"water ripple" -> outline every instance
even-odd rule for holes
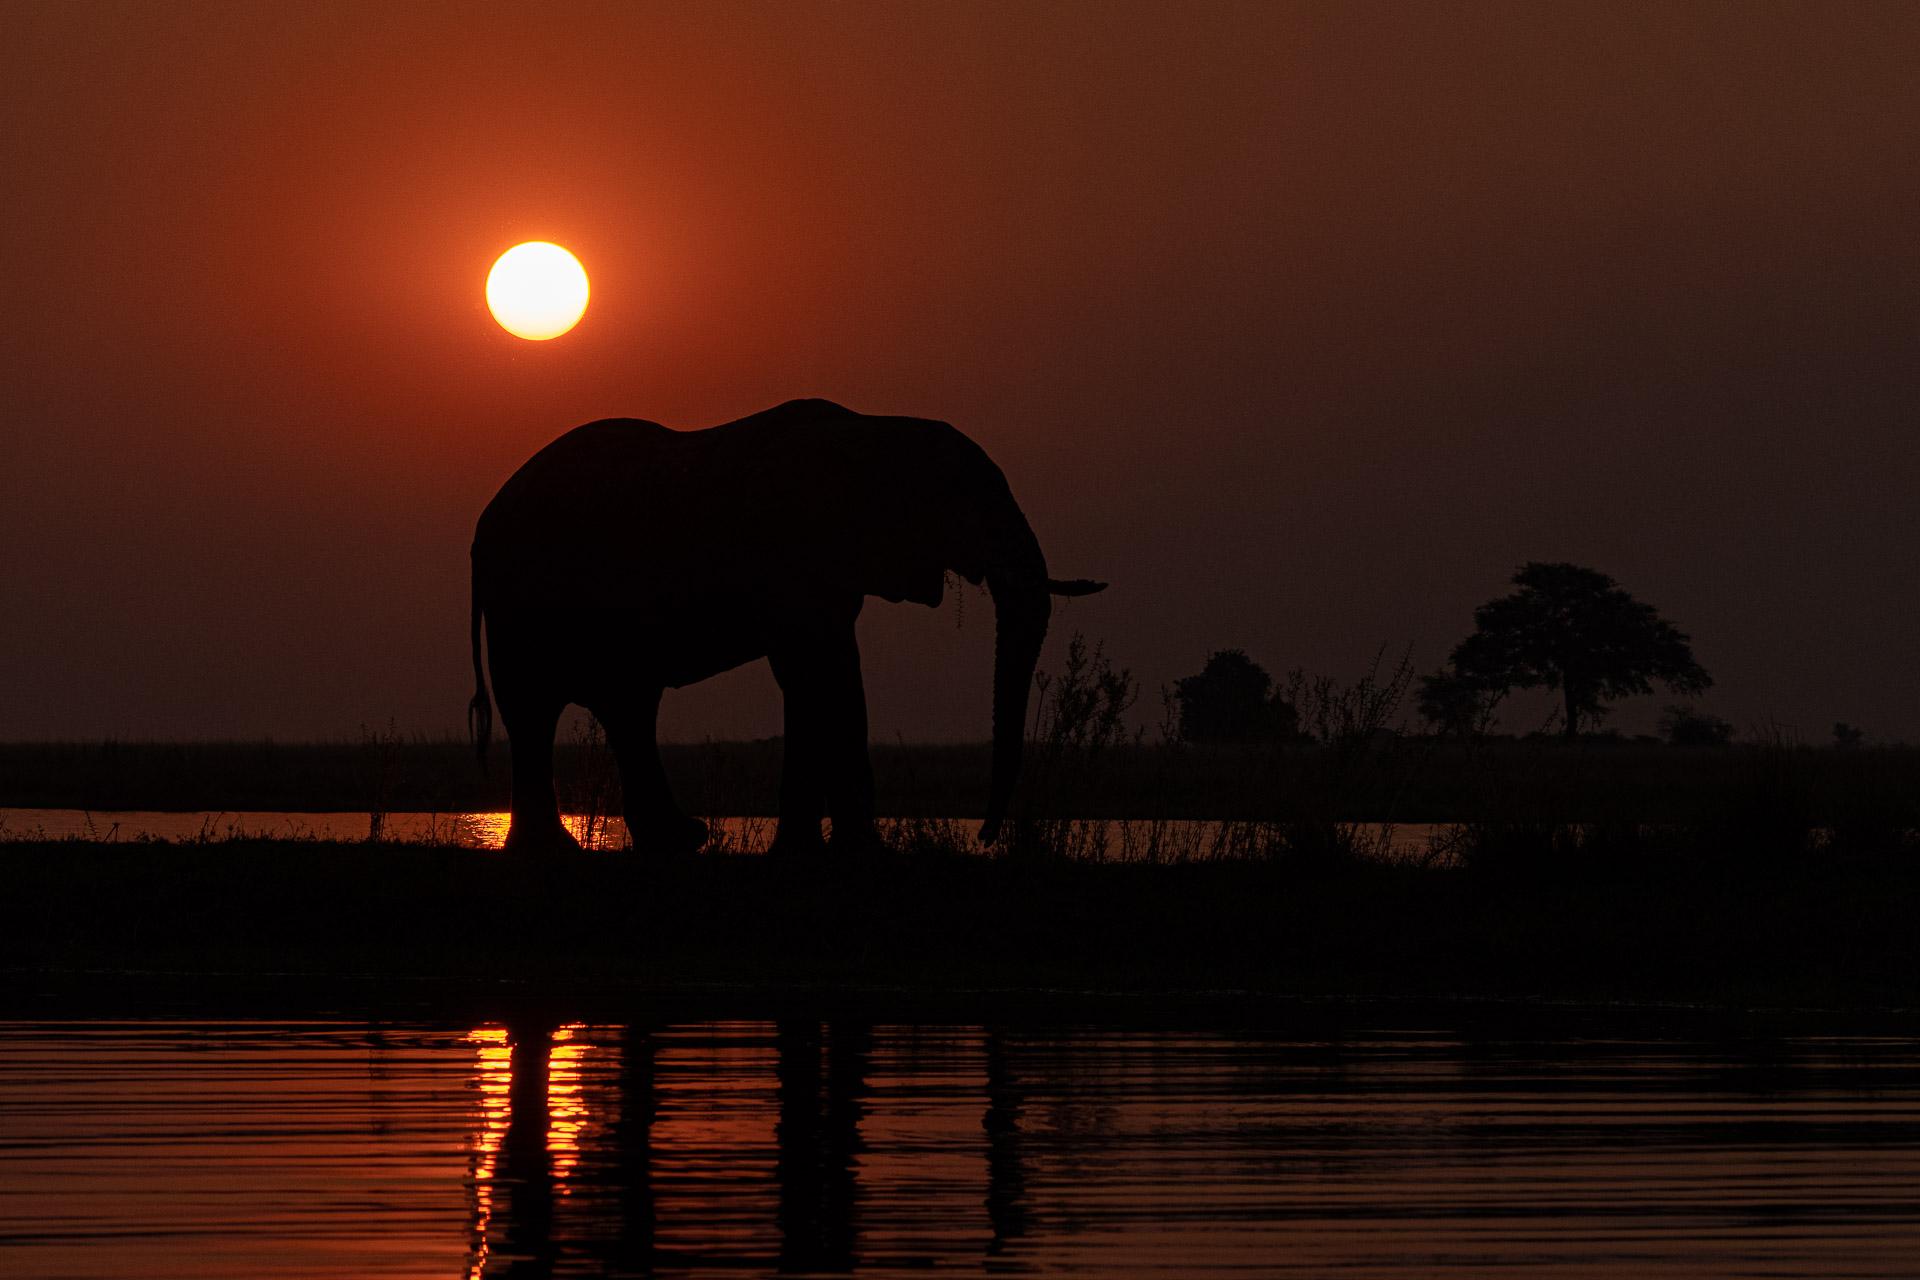
[[[1504,1041],[1409,1029],[1314,1042],[1270,1033],[794,1022],[605,1026],[543,1022],[463,1028],[300,1023],[0,1023],[0,1274],[44,1280],[85,1277],[633,1275],[707,1271],[894,1274],[926,1270],[1194,1275],[1907,1276],[1920,1252],[1920,1045],[1900,1038],[1821,1038],[1738,1045],[1630,1040]]]

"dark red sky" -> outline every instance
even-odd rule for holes
[[[1234,645],[1269,665],[1354,675],[1383,642],[1434,666],[1521,560],[1568,559],[1598,566],[1678,621],[1720,683],[1705,705],[1741,723],[1771,714],[1818,738],[1839,718],[1884,736],[1920,734],[1915,486],[1920,476],[1920,7],[1904,4],[527,6],[3,5],[0,315],[0,736],[351,736],[361,723],[453,732],[467,699],[465,550],[478,509],[525,455],[575,423],[616,413],[705,427],[799,395],[954,421],[1004,465],[1059,573],[1112,578],[1114,590],[1061,611],[1156,687]],[[863,627],[877,738],[984,737],[991,613],[975,598],[964,615],[873,603]],[[573,335],[529,345],[495,327],[480,294],[492,258],[530,237],[568,244],[592,273],[595,304]],[[759,666],[668,698],[670,736],[772,733],[778,700]]]

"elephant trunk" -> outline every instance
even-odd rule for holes
[[[996,606],[995,670],[993,680],[993,730],[990,790],[986,815],[978,836],[983,844],[995,843],[1010,804],[1022,761],[1029,693],[1052,609],[1042,562],[1033,572],[988,573],[988,585]]]

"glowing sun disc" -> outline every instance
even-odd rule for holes
[[[539,240],[520,244],[503,253],[490,268],[485,290],[488,307],[498,323],[511,334],[532,341],[547,341],[567,333],[579,322],[589,301],[589,282],[581,263],[564,247]]]

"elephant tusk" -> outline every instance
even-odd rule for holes
[[[1061,580],[1048,578],[1046,584],[1049,594],[1066,597],[1074,597],[1094,594],[1106,589],[1109,583],[1085,579]]]

